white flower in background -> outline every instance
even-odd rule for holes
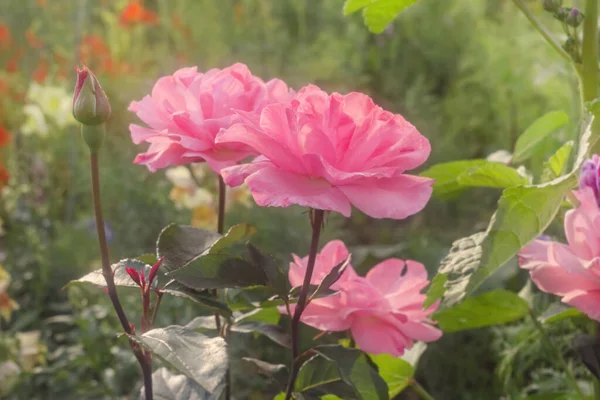
[[[36,134],[42,136],[48,136],[49,130],[46,119],[42,110],[38,105],[34,104],[28,104],[24,106],[25,121],[21,127],[21,132],[25,135],[29,135]]]
[[[28,102],[24,109],[26,116],[31,120],[26,122],[21,130],[26,134],[36,133],[45,136],[49,132],[46,122],[46,117],[61,129],[71,125],[75,125],[76,122],[72,114],[72,97],[64,87],[56,86],[43,86],[33,81],[30,86],[26,97]],[[41,117],[45,117],[42,124]]]
[[[169,197],[175,204],[179,208],[195,209],[202,206],[207,206],[212,207],[213,203],[213,196],[211,192],[206,189],[198,187],[189,170],[185,167],[181,166],[167,169],[166,174],[167,178],[174,186],[169,195]],[[199,181],[198,175],[196,170],[194,170],[194,174]]]
[[[11,360],[0,363],[0,396],[8,396],[8,395],[17,382],[21,370],[17,364]]]
[[[44,354],[46,350],[45,346],[40,341],[41,335],[41,331],[35,330],[36,331],[18,332],[16,335],[20,345],[20,364],[25,371],[30,371],[36,366],[44,363]]]

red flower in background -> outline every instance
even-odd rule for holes
[[[41,84],[44,83],[48,75],[49,71],[49,65],[47,60],[43,58],[42,58],[37,66],[33,72],[32,77],[35,81]]]
[[[11,44],[11,35],[10,28],[5,24],[0,24],[0,50],[5,50],[9,48]]]
[[[0,159],[0,189],[2,188],[8,183],[10,176],[8,172],[8,171]]]
[[[44,45],[43,41],[34,33],[32,29],[28,29],[25,33],[25,36],[28,43],[31,48],[38,49],[42,48]]]
[[[120,16],[120,20],[121,24],[125,25],[129,25],[137,23],[143,23],[154,24],[158,22],[158,18],[156,12],[145,9],[139,0],[131,0],[127,6],[123,9]]]
[[[0,125],[0,147],[2,147],[6,146],[9,142],[10,141],[11,135],[7,128],[3,127],[5,126]]]

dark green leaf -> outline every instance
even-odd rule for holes
[[[208,252],[208,254],[216,254],[238,242],[246,240],[256,233],[257,229],[253,226],[244,223],[242,224],[234,225],[225,233],[223,237],[217,240],[211,247]]]
[[[339,370],[335,362],[318,355],[316,355],[303,364],[300,369],[295,383],[295,387],[294,391],[299,394],[303,394],[309,396],[319,396],[329,393],[333,393],[341,396],[342,398],[350,400],[359,398],[356,393],[353,387],[345,383],[340,376]]]
[[[258,371],[262,375],[268,378],[273,379],[277,381],[283,386],[286,384],[288,369],[284,364],[274,364],[268,363],[264,361],[252,358],[244,357],[243,356],[242,360],[250,365]]]
[[[327,297],[338,293],[339,292],[331,289],[321,289],[318,296],[315,295],[315,293],[319,287],[318,285],[309,285],[308,292],[308,297],[312,299]],[[303,286],[298,286],[292,288],[289,293],[289,297],[292,299],[296,299],[299,297],[302,287]]]
[[[161,267],[170,272],[188,264],[209,250],[222,236],[214,232],[190,226],[171,224],[163,229],[160,234],[157,243],[157,258],[164,257],[163,262]]]
[[[256,332],[264,335],[278,344],[284,347],[291,347],[291,339],[286,330],[278,325],[255,321],[245,321],[243,322],[237,323],[231,326],[231,331],[242,333],[251,333]]]
[[[383,399],[389,399],[388,392],[388,388],[385,382],[370,365],[364,353],[356,349],[346,348],[339,345],[326,345],[316,347],[314,350],[327,359],[336,362],[340,376],[345,383],[353,387],[358,398],[370,400]]]
[[[381,33],[389,23],[408,7],[419,0],[346,0],[344,7],[344,14],[347,15],[351,14],[363,8],[363,15],[365,23],[371,32],[376,33]]]
[[[493,325],[511,322],[522,318],[528,314],[529,310],[529,304],[515,293],[503,290],[497,290],[468,298],[459,304],[447,309],[437,312],[433,315],[433,319],[437,321],[440,327],[445,333],[477,328]]]
[[[220,337],[209,338],[193,330],[180,326],[170,326],[165,328],[153,329],[139,336],[129,336],[135,341],[188,377],[192,379],[210,393],[214,393],[222,386],[228,365],[227,345],[224,339]]]
[[[176,375],[164,367],[157,370],[152,374],[153,398],[156,400],[217,400],[224,386],[217,389],[214,394],[209,393],[201,386],[191,379],[183,375]],[[142,387],[141,392],[140,400],[145,400],[144,390]]]
[[[600,343],[598,343],[597,337],[589,335],[580,335],[575,338],[574,345],[574,349],[581,358],[583,362],[591,373],[598,379],[600,379]]]
[[[160,290],[164,293],[177,296],[184,297],[197,303],[213,312],[216,312],[227,318],[231,318],[232,312],[227,305],[218,300],[206,290],[202,291],[187,287],[178,281],[171,280]]]
[[[244,287],[260,285],[267,285],[267,279],[264,272],[261,268],[242,259],[237,257],[233,257],[223,254],[212,254],[198,258],[185,266],[169,273],[169,276],[177,280],[185,286],[198,290],[208,289],[227,288]]]
[[[409,385],[410,381],[414,374],[414,368],[410,363],[400,358],[396,358],[387,354],[380,354],[376,355],[371,355],[371,360],[377,365],[379,374],[388,385],[388,390],[389,398],[392,399],[404,390]]]
[[[282,263],[277,260],[273,257],[269,255],[261,253],[257,248],[248,242],[247,246],[250,260],[255,266],[259,266],[264,272],[267,278],[269,287],[271,287],[277,295],[279,295],[282,299],[287,300],[290,287],[288,278],[286,272],[282,266]]]
[[[563,111],[554,111],[546,114],[539,118],[530,126],[526,130],[518,139],[516,143],[513,155],[512,162],[517,163],[521,162],[531,157],[535,152],[536,148],[547,136],[568,123],[569,119],[567,114]]]
[[[315,298],[318,298],[329,291],[331,286],[337,282],[341,277],[350,263],[351,256],[348,256],[347,259],[332,268],[330,272],[324,277],[322,281],[312,293],[309,298],[309,301]]]

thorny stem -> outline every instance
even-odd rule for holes
[[[113,273],[110,263],[102,210],[100,189],[99,168],[98,153],[94,151],[90,153],[90,165],[92,189],[92,194],[99,247],[101,256],[103,274],[106,281],[108,293],[123,329],[128,335],[132,335],[132,330],[117,294]],[[153,400],[152,381],[152,369],[150,359],[144,354],[139,346],[130,340],[130,344],[133,352],[141,367],[144,381],[145,395],[146,400]],[[81,129],[87,129],[83,125]]]
[[[564,371],[570,386],[578,395],[582,399],[586,398],[581,391],[577,382],[572,373],[570,368],[559,350],[552,342],[548,336],[546,331],[542,325],[538,320],[534,314],[532,310],[530,310],[529,315],[534,324],[534,325],[540,334],[541,338],[548,350],[552,352],[556,360],[561,367]]]
[[[310,284],[314,269],[318,249],[320,233],[324,218],[324,210],[314,210],[314,216],[312,220],[312,237],[306,273],[292,320],[291,330],[292,344],[292,361],[290,369],[290,374],[286,391],[285,400],[291,399],[293,388],[298,372],[296,361],[298,357],[298,350],[299,345],[298,330],[301,316],[305,308]]]

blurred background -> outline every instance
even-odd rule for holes
[[[0,5],[0,263],[0,398],[33,399],[129,398],[139,391],[137,366],[125,342],[114,337],[119,325],[104,293],[100,289],[64,285],[99,266],[91,203],[86,150],[71,114],[71,95],[75,78],[74,66],[83,62],[95,72],[111,100],[113,114],[108,124],[108,138],[101,157],[102,188],[112,261],[151,252],[161,228],[172,222],[215,228],[215,179],[200,166],[162,170],[153,174],[131,161],[142,148],[131,143],[127,125],[136,120],[126,107],[149,92],[157,78],[185,66],[197,65],[202,70],[242,62],[265,81],[277,76],[296,89],[313,82],[330,91],[363,91],[385,108],[405,115],[431,142],[433,151],[427,165],[458,159],[483,158],[498,150],[511,150],[518,135],[540,115],[556,109],[574,115],[578,97],[575,76],[508,0],[424,0],[404,13],[380,35],[369,34],[359,15],[342,16],[343,0],[1,0]],[[541,385],[559,392],[565,382],[536,340],[524,347],[524,338],[531,339],[532,328],[526,323],[449,335],[429,346],[420,363],[417,378],[439,400],[512,398],[534,394]],[[354,251],[353,265],[363,274],[379,260],[393,256],[421,261],[432,275],[453,241],[486,228],[500,191],[469,190],[451,199],[432,199],[425,211],[404,221],[374,220],[354,211],[350,220],[330,215],[323,241],[341,237]],[[230,193],[226,225],[246,221],[259,228],[255,242],[287,262],[291,253],[307,254],[310,226],[304,209],[260,209],[243,189]],[[234,339],[234,354],[282,362],[284,351],[264,339],[245,336]],[[233,370],[238,399],[271,399],[274,392],[264,380]],[[158,325],[184,323],[202,312],[180,299],[171,299],[162,307]],[[567,138],[562,133],[545,139],[545,150],[531,160],[533,170]],[[572,329],[556,323],[554,337],[566,350]],[[514,270],[509,268],[488,285],[514,286]],[[126,309],[136,309],[138,292],[125,293]],[[552,27],[537,0],[527,4]]]

